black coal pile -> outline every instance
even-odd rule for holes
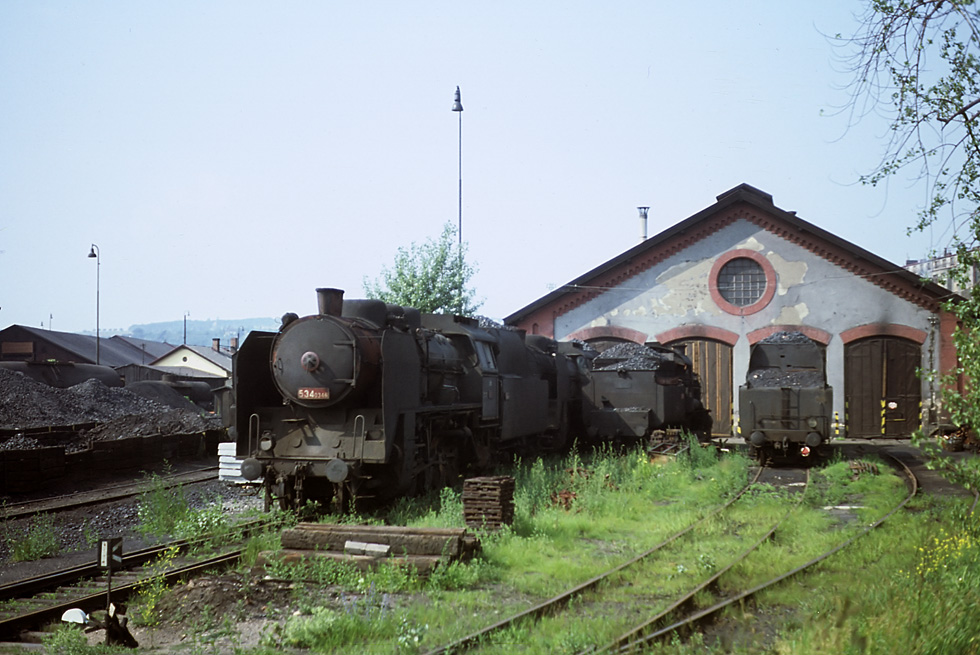
[[[619,343],[605,350],[594,360],[593,370],[611,370],[654,371],[659,369],[664,363],[673,361],[673,355],[652,349],[644,345],[632,343]]]
[[[478,326],[482,329],[492,329],[516,331],[519,328],[502,324],[491,318],[481,315],[477,315],[473,318],[477,318]]]
[[[215,419],[202,417],[197,411],[178,410],[135,394],[123,388],[109,388],[97,380],[90,380],[66,389],[57,389],[31,379],[17,372],[0,368],[0,429],[19,430],[47,426],[67,426],[92,422],[100,424],[85,434],[88,439],[114,439],[123,437],[158,434],[193,433],[217,427]]]
[[[759,343],[770,344],[808,344],[812,342],[811,339],[801,332],[797,331],[779,331],[760,341]]]

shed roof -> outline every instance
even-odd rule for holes
[[[116,335],[109,338],[99,338],[98,359],[100,364],[112,367],[145,363],[157,357],[157,352],[168,352],[174,348],[169,344],[136,339]],[[55,331],[25,326],[11,326],[31,335],[32,339],[49,343],[76,355],[78,363],[96,363],[97,356],[96,337],[91,335]],[[145,344],[146,354],[142,351]]]
[[[774,205],[772,195],[744,183],[717,196],[714,204],[620,254],[504,318],[507,325],[516,325],[537,313],[550,309],[554,316],[563,314],[651,267],[660,261],[726,226],[737,218],[744,218],[769,231],[773,232],[858,275],[864,276],[873,283],[924,307],[935,310],[941,300],[957,296],[938,284],[923,280],[917,275],[823,229],[798,217],[795,212],[783,210]],[[736,209],[740,204],[745,211],[736,216],[729,209]]]

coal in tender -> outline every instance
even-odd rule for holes
[[[812,343],[811,339],[801,332],[797,331],[781,331],[773,334],[760,341],[759,343],[770,344],[805,344]]]
[[[674,354],[656,350],[644,345],[632,343],[619,343],[605,350],[594,360],[593,370],[616,370],[645,371],[655,371],[668,362],[673,362]]]

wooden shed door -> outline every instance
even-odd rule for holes
[[[875,337],[848,344],[845,348],[845,394],[847,435],[853,437],[907,437],[920,426],[921,383],[915,372],[921,364],[921,347],[913,342],[895,337]]]
[[[731,346],[718,341],[703,339],[689,339],[672,342],[668,346],[682,348],[685,354],[692,359],[694,371],[699,375],[702,386],[702,403],[712,414],[712,436],[732,436],[732,415],[733,401],[732,368],[733,355]]]

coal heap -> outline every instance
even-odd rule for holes
[[[800,331],[780,331],[769,336],[759,342],[765,344],[807,344],[813,341]]]
[[[124,388],[109,388],[97,380],[92,379],[66,389],[53,388],[29,378],[18,372],[0,368],[0,429],[19,430],[49,426],[66,426],[88,423],[98,423],[96,427],[86,433],[86,437],[99,440],[158,434],[193,433],[217,427],[215,419],[202,417],[198,411],[177,410],[150,399],[139,396]]]
[[[673,361],[673,355],[655,350],[644,345],[632,343],[619,343],[603,351],[594,361],[593,370],[610,370],[653,371],[658,370],[664,363]]]

